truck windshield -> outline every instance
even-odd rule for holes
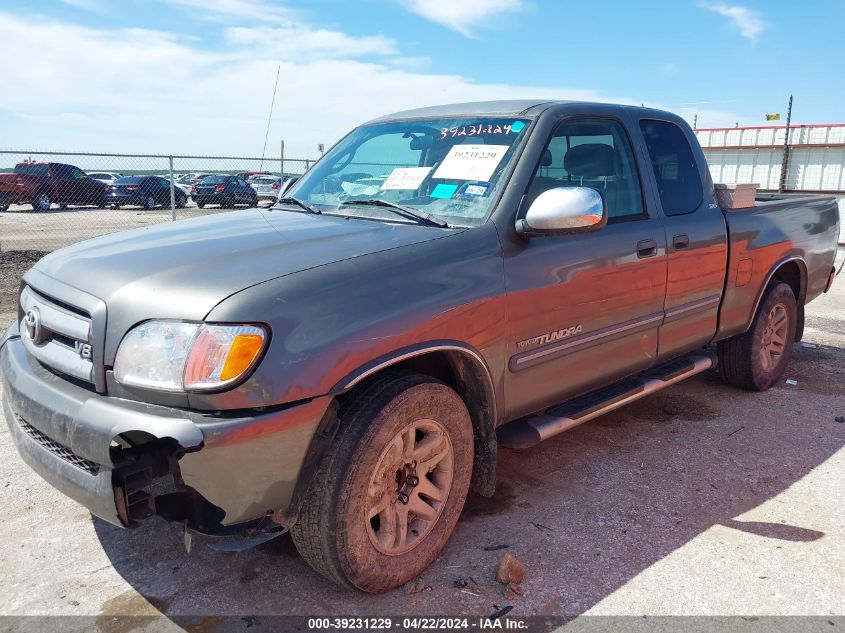
[[[510,117],[482,117],[471,119],[460,118],[385,122],[357,128],[333,148],[285,194],[301,200],[324,213],[373,217],[393,221],[405,221],[376,204],[345,204],[351,201],[380,200],[409,207],[454,225],[472,225],[481,223],[486,217],[528,127],[529,120]]]

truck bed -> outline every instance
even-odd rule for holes
[[[800,278],[804,296],[799,298],[802,303],[809,302],[825,291],[831,271],[831,263],[834,259],[839,231],[839,217],[836,199],[832,196],[785,193],[765,193],[756,195],[754,208],[724,211],[730,245],[728,267],[717,338],[722,339],[745,331],[749,325],[772,272],[784,263],[795,262],[790,267]]]

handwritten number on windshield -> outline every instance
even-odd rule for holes
[[[448,137],[454,138],[463,136],[470,137],[485,134],[497,134],[510,135],[512,126],[511,124],[501,125],[495,124],[480,124],[467,126],[447,128],[441,128],[441,134],[440,138],[444,139]]]

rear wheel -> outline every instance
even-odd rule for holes
[[[10,205],[6,203],[0,203],[0,212],[4,212],[7,211]]]
[[[33,210],[37,212],[44,212],[49,211],[52,204],[51,199],[49,195],[46,191],[39,191],[36,195],[32,203]]]
[[[792,289],[788,284],[778,282],[769,285],[749,330],[743,334],[719,342],[717,347],[720,373],[723,379],[730,384],[750,390],[764,391],[772,387],[782,376],[790,359],[797,326],[797,302]]]
[[[117,210],[121,208],[121,205],[119,204],[112,204],[111,207],[113,210]]]
[[[203,202],[198,202],[196,203],[198,208],[202,209],[205,207],[205,203]]]
[[[234,208],[235,204],[235,203],[234,199],[230,196],[229,197],[223,198],[221,201],[220,208]]]
[[[248,205],[250,207],[257,207],[259,204],[259,199],[257,195],[254,195],[251,199]]]
[[[146,210],[154,210],[156,206],[156,202],[154,197],[153,196],[149,196],[145,199],[144,208]]]
[[[59,206],[60,210],[65,210],[68,208],[68,204],[66,203],[61,203]]]
[[[176,199],[176,204],[177,208],[183,208],[187,205],[187,200],[185,196],[177,196]]]
[[[455,391],[431,377],[415,374],[395,374],[372,383],[358,394],[341,415],[337,441],[315,475],[291,535],[299,551],[308,564],[332,581],[373,593],[385,591],[415,578],[439,555],[455,527],[469,489],[473,460],[473,430],[466,406]]]

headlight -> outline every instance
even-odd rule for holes
[[[266,329],[253,325],[215,325],[186,323],[171,321],[148,321],[131,330],[122,341],[118,350],[114,367],[115,379],[122,384],[172,392],[217,390],[233,384],[247,375],[253,369],[265,347],[268,337]]]

